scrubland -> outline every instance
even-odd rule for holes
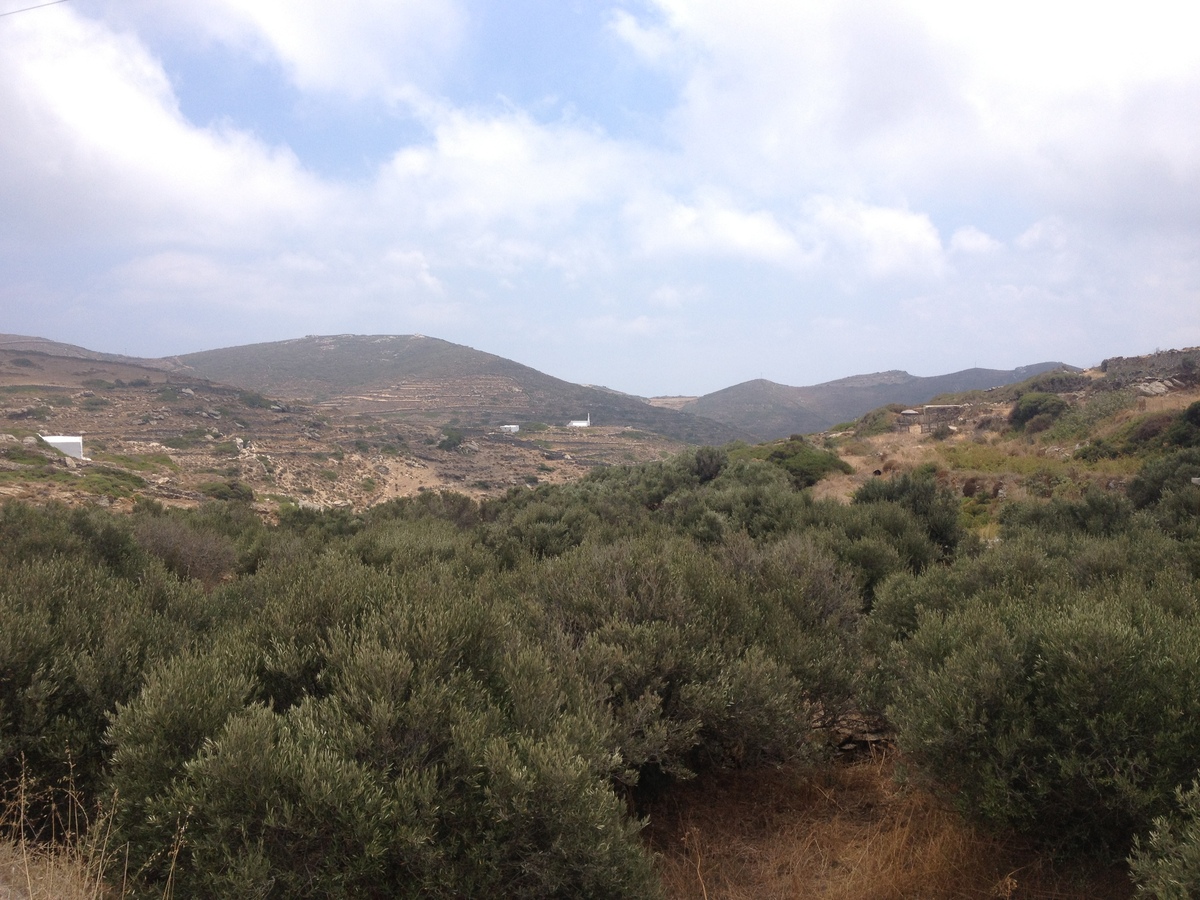
[[[0,872],[13,896],[158,897],[1069,897],[1195,897],[1200,881],[1200,485],[1200,403],[1166,411],[1140,410],[1129,397],[1090,408],[1086,396],[1055,405],[1035,397],[1033,413],[916,442],[924,449],[877,475],[844,473],[837,453],[867,461],[892,437],[846,434],[823,448],[798,438],[766,448],[700,448],[662,462],[600,468],[569,484],[517,488],[491,501],[432,491],[358,511],[285,508],[271,524],[235,498],[181,510],[138,499],[132,513],[11,502],[0,508],[0,752],[8,837]],[[813,497],[822,479],[848,479],[845,501]],[[76,872],[77,893],[43,887],[64,870]]]

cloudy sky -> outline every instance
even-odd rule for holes
[[[646,395],[703,393],[756,377],[798,385],[898,367],[925,376],[976,366],[1005,368],[1054,358],[1085,366],[1106,358],[1200,343],[1200,5],[1173,0],[1110,2],[908,0],[249,0],[72,0],[0,17],[0,332],[38,335],[111,352],[153,356],[324,333],[424,333],[499,354],[560,377]],[[39,0],[0,0],[2,14]]]

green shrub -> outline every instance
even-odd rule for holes
[[[872,411],[861,417],[855,425],[855,433],[857,437],[862,438],[886,433],[892,430],[895,424],[898,414],[906,408],[901,404],[891,404]]]
[[[86,491],[112,497],[130,497],[138,489],[146,486],[145,480],[136,474],[105,466],[94,466],[78,479],[78,485]]]
[[[1172,445],[1180,447],[1200,447],[1200,401],[1197,401],[1184,410],[1172,423],[1165,435],[1167,442]]]
[[[808,487],[816,483],[828,474],[835,471],[850,474],[853,470],[848,464],[834,453],[818,449],[805,441],[798,441],[793,438],[784,445],[771,453],[767,460],[784,469],[791,477],[797,488]]]
[[[1134,405],[1135,399],[1130,391],[1105,391],[1094,393],[1082,402],[1069,408],[1059,416],[1048,436],[1055,440],[1077,440],[1089,437],[1097,424]]]
[[[256,409],[269,409],[275,402],[254,391],[244,391],[239,393],[239,400],[245,407]]]
[[[615,739],[628,772],[624,781],[630,786],[645,778],[685,777],[697,767],[783,758],[813,752],[813,726],[821,714],[833,716],[847,702],[853,673],[850,661],[858,604],[851,584],[813,543],[796,535],[759,549],[745,535],[731,534],[713,556],[687,539],[652,534],[607,545],[588,544],[518,575],[534,601],[529,609],[544,643],[561,648],[556,656],[594,683],[614,719]]]
[[[455,450],[463,443],[465,436],[461,429],[451,426],[445,426],[442,430],[444,437],[437,445],[439,449],[446,450]]]
[[[1190,900],[1200,895],[1200,781],[1193,780],[1189,789],[1176,788],[1175,807],[1169,815],[1157,817],[1144,845],[1140,838],[1135,838],[1133,852],[1129,861],[1133,879],[1137,885],[1138,895],[1163,900]]]
[[[1054,424],[1055,416],[1049,413],[1042,412],[1034,416],[1024,423],[1024,430],[1029,434],[1034,434],[1046,431]]]
[[[109,752],[102,738],[110,714],[139,690],[144,669],[181,646],[186,637],[179,618],[191,608],[190,592],[156,577],[153,570],[144,573],[137,583],[77,558],[53,557],[5,566],[0,584],[0,785],[23,775],[36,786],[65,784],[69,778],[85,798],[93,800]]]
[[[892,646],[894,673],[900,678],[890,711],[903,749],[928,778],[947,789],[965,812],[1056,846],[1117,857],[1127,852],[1132,835],[1147,828],[1152,817],[1162,813],[1173,786],[1194,772],[1194,748],[1200,737],[1200,698],[1193,689],[1200,675],[1200,627],[1197,600],[1189,581],[1167,570],[1148,591],[1138,579],[1106,580],[1100,590],[1075,587],[1061,580],[1033,579],[1034,591],[991,590],[963,600],[944,584],[940,605],[916,602],[908,640]],[[895,607],[881,599],[880,605],[894,614]]]
[[[513,616],[461,591],[437,564],[396,578],[329,553],[310,564],[264,571],[248,579],[239,603],[248,615],[246,628],[198,656],[182,657],[154,673],[142,694],[118,713],[110,731],[120,839],[129,840],[131,867],[147,896],[160,896],[169,877],[176,897],[277,895],[291,897],[652,896],[656,883],[631,821],[608,784],[615,765],[605,718],[580,677],[564,677],[555,660],[512,629]]]
[[[1101,460],[1118,458],[1121,454],[1119,449],[1104,439],[1094,439],[1073,453],[1073,458],[1087,462],[1097,462]]]
[[[71,510],[55,503],[40,507],[9,501],[0,507],[0,564],[8,565],[54,559],[70,559],[85,567],[90,564],[100,565],[119,575],[135,577],[145,562],[127,521],[97,509],[81,507]]]
[[[1040,392],[1031,392],[1023,395],[1018,399],[1009,417],[1010,424],[1019,429],[1025,427],[1028,431],[1028,424],[1037,417],[1045,416],[1043,430],[1070,408],[1068,402],[1055,394]]]
[[[1052,499],[1047,503],[1035,502],[1005,504],[1000,513],[1000,523],[1010,528],[1030,527],[1060,533],[1079,532],[1097,535],[1115,535],[1125,531],[1129,526],[1133,512],[1131,504],[1121,495],[1093,489],[1087,491],[1081,501]]]
[[[918,576],[895,576],[881,588],[864,640],[883,667],[870,677],[872,703],[888,704],[902,747],[919,772],[955,797],[961,808],[997,826],[1013,828],[1047,844],[1122,856],[1130,839],[1161,813],[1173,787],[1194,772],[1194,742],[1200,738],[1200,699],[1190,687],[1200,675],[1200,603],[1178,544],[1144,525],[1111,538],[1080,535],[1080,524],[1066,517],[1067,531],[1058,535],[1026,525],[994,550]]]
[[[1145,464],[1128,486],[1127,492],[1136,507],[1141,508],[1157,503],[1168,490],[1191,485],[1191,478],[1200,477],[1200,448],[1190,448],[1176,451],[1165,457],[1151,461]]]
[[[710,481],[717,477],[729,462],[729,457],[727,452],[719,448],[707,446],[696,450],[692,459],[692,472],[701,484]]]
[[[420,520],[398,519],[380,521],[349,540],[349,549],[368,565],[397,573],[415,570],[431,563],[451,565],[458,574],[476,576],[494,567],[494,558],[480,544],[475,535],[460,528],[451,521],[429,518]]]
[[[1030,392],[1063,393],[1085,389],[1092,384],[1092,379],[1081,373],[1060,369],[1038,374],[1023,383],[1022,388]]]
[[[144,550],[161,560],[167,569],[182,579],[195,579],[210,587],[235,570],[237,557],[233,542],[226,536],[208,529],[197,528],[177,518],[161,515],[153,517],[143,517],[137,522],[136,531],[138,542]]]
[[[809,487],[832,472],[839,471],[849,474],[853,469],[835,453],[819,449],[800,435],[794,435],[787,440],[752,446],[736,446],[729,455],[729,459],[741,462],[752,460],[764,460],[782,469],[791,476],[794,486],[798,489]]]
[[[926,469],[904,474],[887,479],[878,478],[865,482],[853,495],[853,504],[893,502],[909,510],[922,522],[930,539],[945,552],[953,552],[963,534],[959,522],[959,501],[952,492],[938,484],[934,471]]]
[[[251,487],[236,479],[232,479],[224,482],[210,482],[199,485],[199,492],[215,500],[251,503],[254,499],[254,493]]]

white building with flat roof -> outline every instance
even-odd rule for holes
[[[590,427],[590,412],[585,420],[572,420],[567,423],[567,427],[582,428]]]
[[[44,442],[70,457],[81,460],[85,459],[83,452],[83,436],[51,436],[39,435]]]

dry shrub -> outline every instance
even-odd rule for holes
[[[196,527],[177,519],[161,516],[140,520],[135,527],[138,542],[146,551],[159,558],[170,571],[184,579],[196,579],[211,587],[234,570],[237,563],[236,549],[231,539],[215,531]]]
[[[1085,873],[1041,858],[1017,842],[984,835],[931,795],[895,784],[893,758],[881,755],[859,762],[833,764],[814,772],[793,767],[732,773],[684,785],[653,807],[646,835],[655,852],[666,896],[672,900],[763,900],[817,897],[833,900],[951,900],[955,898],[1007,898],[1011,900],[1115,900],[1132,896],[1131,884],[1123,871],[1092,868]]]

